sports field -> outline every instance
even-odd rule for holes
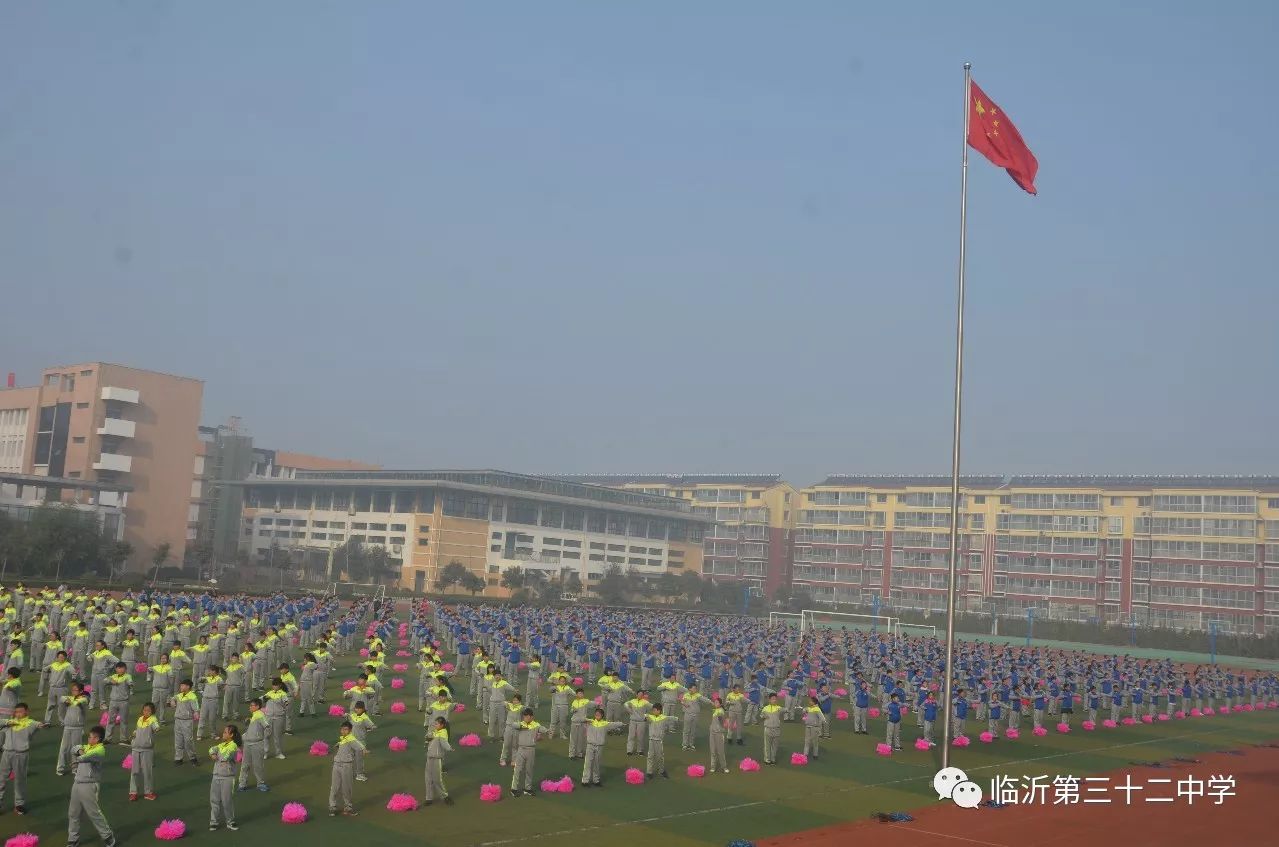
[[[876,811],[910,810],[938,804],[930,783],[941,754],[914,750],[914,722],[902,724],[906,750],[886,759],[873,751],[883,732],[883,719],[872,719],[870,736],[853,736],[848,722],[836,722],[820,760],[799,768],[788,763],[802,737],[798,724],[785,724],[780,764],[747,774],[734,767],[745,755],[761,759],[762,737],[758,726],[747,729],[745,746],[728,748],[733,772],[694,779],[685,774],[687,764],[705,763],[704,750],[684,753],[676,742],[666,744],[670,778],[634,787],[623,780],[625,767],[641,763],[624,755],[624,739],[611,737],[605,759],[605,787],[482,803],[478,796],[481,783],[509,784],[510,770],[498,767],[495,747],[459,748],[446,759],[446,785],[457,803],[400,814],[386,811],[386,801],[395,792],[423,793],[422,716],[415,711],[416,679],[410,675],[399,693],[387,688],[387,704],[402,692],[410,710],[402,715],[383,714],[372,737],[367,782],[356,784],[357,819],[326,816],[330,762],[306,755],[312,740],[335,741],[338,718],[296,719],[286,761],[267,759],[270,794],[252,791],[235,795],[240,832],[207,832],[209,766],[172,765],[172,739],[167,727],[156,746],[158,801],[127,802],[128,773],[118,766],[128,749],[111,746],[102,786],[102,806],[122,844],[154,843],[154,827],[164,818],[182,818],[190,830],[185,842],[264,844],[275,838],[303,838],[318,847],[397,844],[407,838],[429,845],[497,845],[553,841],[606,847],[658,842],[665,847],[723,845],[735,838],[757,839],[864,818]],[[1088,774],[1114,770],[1136,762],[1198,755],[1279,738],[1279,709],[1133,726],[1034,737],[1028,730],[1018,742],[1005,740],[953,750],[952,761],[983,786],[997,774]],[[0,835],[34,831],[45,845],[63,844],[69,778],[55,777],[53,765],[60,729],[53,727],[39,734],[33,747],[27,817],[14,816],[11,797],[0,823]],[[539,744],[535,778],[580,777],[581,762],[568,760],[564,740]],[[289,800],[305,803],[313,819],[297,827],[280,823],[280,808]],[[473,709],[456,716],[452,738],[482,730]],[[339,697],[341,680],[353,674],[353,657],[343,658],[327,692],[331,702]],[[408,752],[390,753],[386,743],[393,735],[411,740]],[[35,705],[34,676],[27,674],[27,699]],[[81,843],[98,843],[86,820]],[[148,687],[142,682],[133,703],[141,703]],[[550,709],[545,698],[539,716]]]

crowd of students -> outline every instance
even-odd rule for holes
[[[68,808],[68,842],[77,845],[84,816],[109,847],[116,840],[97,800],[107,743],[130,747],[129,801],[156,801],[154,766],[157,739],[171,724],[173,764],[200,766],[202,741],[211,741],[210,829],[236,830],[235,792],[268,791],[267,758],[282,759],[295,714],[313,716],[323,707],[337,656],[356,656],[360,673],[343,687],[344,713],[332,754],[328,813],[355,816],[354,783],[366,781],[367,738],[384,706],[384,680],[397,658],[416,656],[417,710],[425,715],[424,804],[453,803],[444,783],[444,758],[453,751],[450,718],[466,698],[497,751],[496,766],[511,769],[510,797],[536,794],[536,750],[543,740],[563,739],[569,758],[582,760],[581,786],[603,786],[603,754],[611,735],[625,736],[625,754],[642,758],[645,779],[668,778],[665,741],[678,734],[683,752],[707,743],[707,773],[729,773],[729,749],[746,745],[743,727],[761,725],[763,765],[777,765],[786,724],[796,724],[794,750],[815,761],[838,722],[847,718],[853,734],[870,735],[870,719],[883,719],[885,745],[900,750],[902,724],[913,715],[921,744],[935,744],[945,649],[938,640],[851,629],[799,630],[750,618],[583,607],[568,609],[415,603],[398,619],[393,605],[308,598],[195,595],[152,592],[114,596],[71,589],[0,589],[0,644],[5,647],[0,695],[0,773],[13,772],[14,811],[25,815],[27,762],[33,733],[55,725],[62,727],[55,772],[73,777]],[[1208,665],[1188,670],[1169,661],[960,641],[955,649],[952,713],[957,736],[974,720],[996,736],[1001,726],[1017,729],[1025,712],[1039,728],[1048,717],[1068,724],[1075,713],[1141,716],[1267,702],[1279,695],[1275,674],[1244,674]],[[41,720],[23,697],[24,676],[45,700]],[[146,703],[134,691],[142,678],[150,684]]]

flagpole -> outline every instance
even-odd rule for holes
[[[961,449],[962,393],[966,249],[966,231],[968,164],[968,140],[971,104],[971,63],[964,63],[964,97],[961,184],[960,223],[960,243],[957,293],[953,431],[952,445],[950,521],[945,657],[943,699],[943,725],[941,758],[942,768],[949,767],[949,753],[951,741],[953,701],[952,682],[954,675],[954,625],[959,537],[959,492]]]

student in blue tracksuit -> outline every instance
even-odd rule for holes
[[[830,723],[832,707],[832,697],[827,683],[823,682],[818,689],[817,698],[817,704],[821,711],[825,719],[821,731],[821,738],[831,738]]]
[[[923,716],[923,732],[922,737],[927,741],[930,746],[936,746],[932,736],[934,724],[936,720],[938,711],[938,704],[932,692],[929,693],[922,706]]]
[[[966,689],[960,688],[954,703],[955,735],[957,737],[965,735],[965,728],[969,710],[969,704],[966,694]]]
[[[863,679],[859,679],[853,693],[854,719],[854,734],[868,734],[867,725],[867,719],[870,696],[869,686]]]
[[[886,743],[895,750],[901,750],[900,731],[902,708],[896,693],[891,695],[887,710]]]

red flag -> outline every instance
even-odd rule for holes
[[[1034,181],[1038,168],[1038,162],[1011,121],[1007,117],[974,82],[970,82],[970,91],[968,144],[987,158],[995,165],[1005,169],[1013,180],[1029,194],[1037,194]]]

